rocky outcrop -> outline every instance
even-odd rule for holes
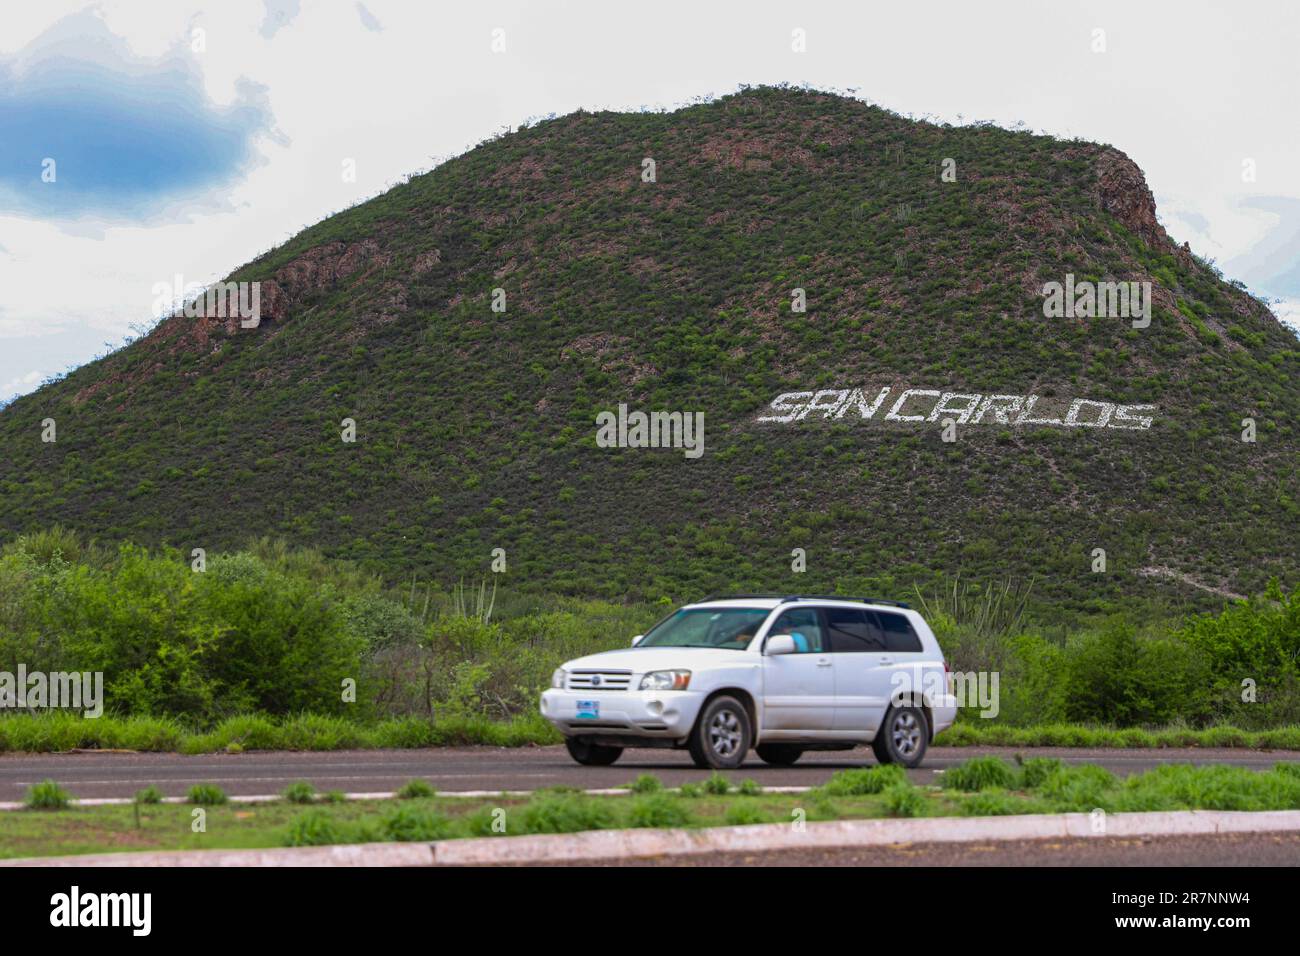
[[[1141,169],[1126,155],[1118,150],[1106,149],[1097,161],[1097,193],[1101,208],[1113,215],[1131,231],[1140,237],[1150,246],[1169,249],[1173,244],[1157,219],[1155,202]]]
[[[389,257],[381,252],[375,239],[366,239],[355,243],[330,242],[309,250],[277,271],[274,279],[291,300],[298,300],[310,293],[330,286],[352,275],[367,266],[386,265]]]
[[[412,266],[412,273],[417,276],[425,274],[431,270],[442,261],[440,249],[435,248],[418,255],[415,259]]]

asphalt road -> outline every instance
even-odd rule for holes
[[[292,781],[308,780],[320,791],[374,792],[393,791],[412,778],[426,779],[442,792],[481,790],[531,790],[560,785],[584,788],[622,787],[641,773],[653,773],[669,786],[703,778],[706,772],[695,769],[684,751],[630,750],[612,767],[582,767],[573,762],[561,746],[507,749],[490,747],[314,752],[256,752],[194,756],[121,752],[84,752],[30,755],[0,754],[0,801],[21,801],[30,785],[48,777],[59,782],[75,797],[128,797],[147,785],[156,785],[168,796],[183,796],[194,783],[216,783],[231,795],[279,794]],[[1300,751],[1263,752],[1235,749],[1105,749],[932,747],[922,767],[910,774],[916,784],[936,783],[942,770],[979,754],[1053,756],[1069,763],[1096,763],[1122,775],[1167,763],[1226,764],[1266,770],[1279,760],[1300,761]],[[823,784],[835,770],[872,764],[869,748],[846,752],[809,753],[794,768],[770,768],[752,754],[742,768],[729,774],[735,779],[752,778],[766,786]]]
[[[1206,866],[1300,866],[1300,833],[1229,834],[1134,838],[1102,838],[959,843],[903,844],[875,847],[790,850],[755,853],[722,853],[652,858],[614,859],[582,864],[602,866],[730,866],[973,867],[1132,866],[1155,867]]]

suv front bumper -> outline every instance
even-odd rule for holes
[[[566,736],[633,736],[651,738],[681,739],[687,736],[695,723],[704,695],[693,691],[620,691],[614,692],[580,691],[552,688],[541,694],[540,713]]]

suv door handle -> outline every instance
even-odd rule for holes
[[[832,666],[832,662],[826,658],[822,658],[817,661],[817,666],[822,667],[827,667]]]
[[[887,656],[883,656],[879,658],[879,664],[891,664],[894,662],[892,657]]]

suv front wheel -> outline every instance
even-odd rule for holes
[[[565,737],[566,748],[573,759],[580,764],[592,766],[608,766],[616,762],[621,755],[624,748],[589,743],[572,737]]]
[[[738,700],[729,696],[719,696],[708,703],[699,718],[689,740],[689,751],[696,766],[701,768],[732,769],[740,767],[752,741],[752,730],[747,710]]]
[[[891,706],[885,717],[872,745],[877,761],[882,764],[895,763],[908,768],[918,767],[927,749],[929,735],[929,725],[924,713],[920,708],[909,706]]]

